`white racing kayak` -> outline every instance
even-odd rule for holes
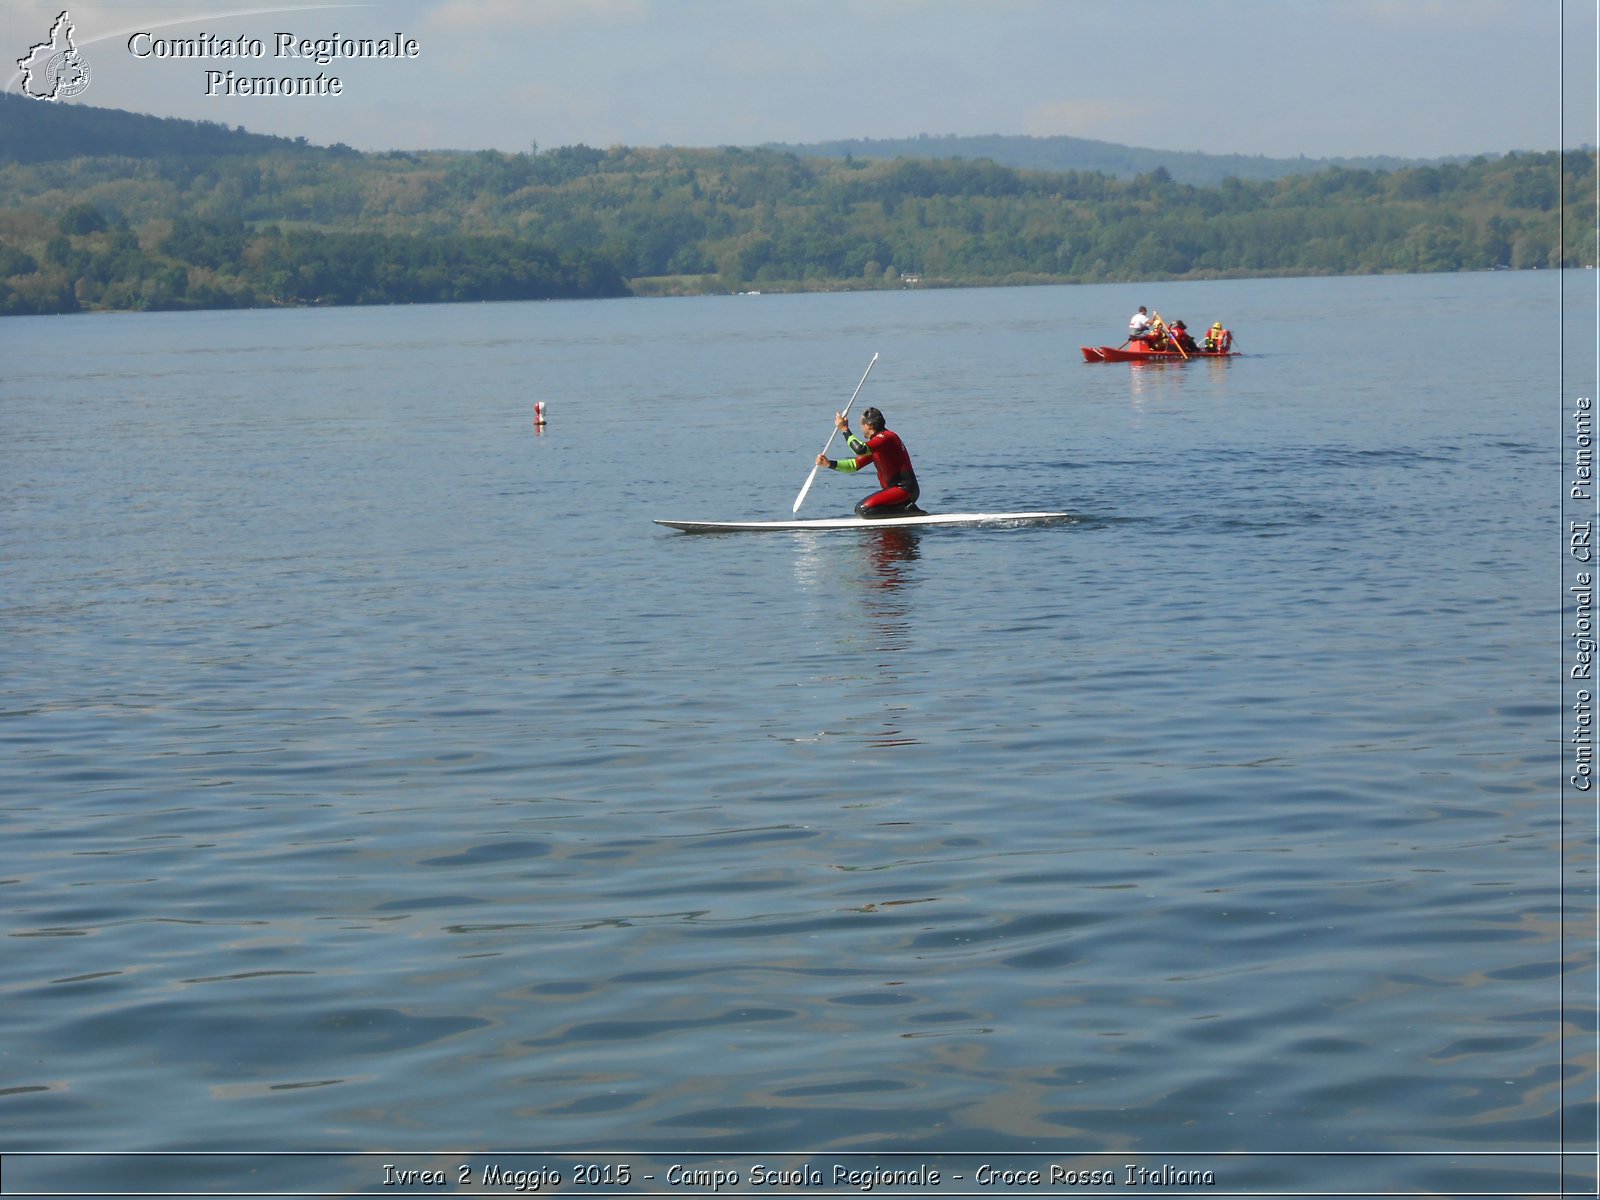
[[[988,526],[999,527],[1033,525],[1067,522],[1075,520],[1072,514],[1061,512],[1034,511],[1024,512],[921,514],[900,517],[864,518],[854,516],[833,518],[750,521],[702,521],[655,519],[656,524],[690,533],[709,533],[771,531],[823,531],[845,529],[879,529],[912,526]]]

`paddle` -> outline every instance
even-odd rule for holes
[[[1183,359],[1187,360],[1189,356],[1182,346],[1176,331],[1166,324],[1157,312],[1155,319],[1159,323],[1166,338],[1179,352]]]
[[[813,482],[819,466],[814,464],[793,505],[792,513],[797,513],[803,502]],[[853,394],[844,409],[842,415],[848,416],[848,412],[872,368],[878,359],[878,354],[875,352]],[[837,422],[821,453],[825,455],[838,431]]]

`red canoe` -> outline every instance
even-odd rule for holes
[[[1198,358],[1212,359],[1236,356],[1238,352],[1231,349],[1214,351],[1196,350],[1183,353],[1176,349],[1153,350],[1145,346],[1135,343],[1120,347],[1081,347],[1085,362],[1114,362],[1181,361]]]

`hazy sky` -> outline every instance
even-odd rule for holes
[[[401,0],[319,5],[81,0],[67,7],[91,81],[74,103],[210,121],[363,149],[552,147],[576,143],[704,146],[935,134],[1064,134],[1154,148],[1279,156],[1437,156],[1559,147],[1596,142],[1596,0],[738,0]],[[303,38],[405,36],[419,43],[416,59],[328,63],[272,56],[277,33]],[[49,33],[63,0],[0,0],[8,91],[21,86],[15,60]],[[208,69],[248,76],[335,75],[342,95],[298,98],[206,94]],[[136,31],[158,38],[260,38],[263,58],[138,58],[127,44]]]

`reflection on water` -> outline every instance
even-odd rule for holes
[[[909,586],[916,578],[915,565],[920,557],[921,529],[913,527],[887,525],[860,533],[857,547],[867,566],[861,574],[867,585],[864,613],[873,652],[882,655],[877,664],[884,679],[898,682],[897,657],[912,645],[912,599]],[[880,727],[868,734],[869,744],[881,747],[915,745],[920,740],[905,731],[904,722],[910,707],[892,700],[882,710]]]
[[[873,570],[873,585],[878,588],[893,591],[899,590],[909,579],[909,573],[905,568],[920,557],[919,528],[887,526],[864,532],[862,540],[870,557]]]
[[[1192,386],[1184,384],[1183,373],[1190,371],[1203,371],[1223,376],[1231,369],[1234,360],[1230,358],[1209,358],[1189,362],[1171,361],[1136,362],[1127,364],[1130,395],[1136,406],[1176,395],[1192,394]]]
[[[869,668],[873,695],[882,694],[882,704],[864,736],[873,746],[899,746],[919,743],[903,727],[908,708],[901,698],[905,695],[904,671],[915,667],[914,652],[913,597],[924,529],[887,524],[842,534],[804,533],[796,535],[793,570],[803,593],[816,587],[818,580],[834,579],[827,587],[856,595],[849,622],[850,655],[864,668]]]
[[[907,527],[864,530],[858,537],[857,550],[863,565],[860,575],[868,588],[864,605],[866,615],[874,630],[873,645],[877,650],[894,651],[904,649],[908,641],[911,600],[906,588],[916,579],[914,567],[920,556],[919,530]]]
[[[912,566],[920,557],[920,528],[888,525],[878,528],[869,528],[843,536],[808,532],[796,534],[794,576],[803,589],[824,575],[826,563],[836,560],[853,564],[848,572],[863,582],[869,591],[879,594],[876,600],[869,600],[869,614],[904,614],[908,603],[895,595],[915,578]]]

